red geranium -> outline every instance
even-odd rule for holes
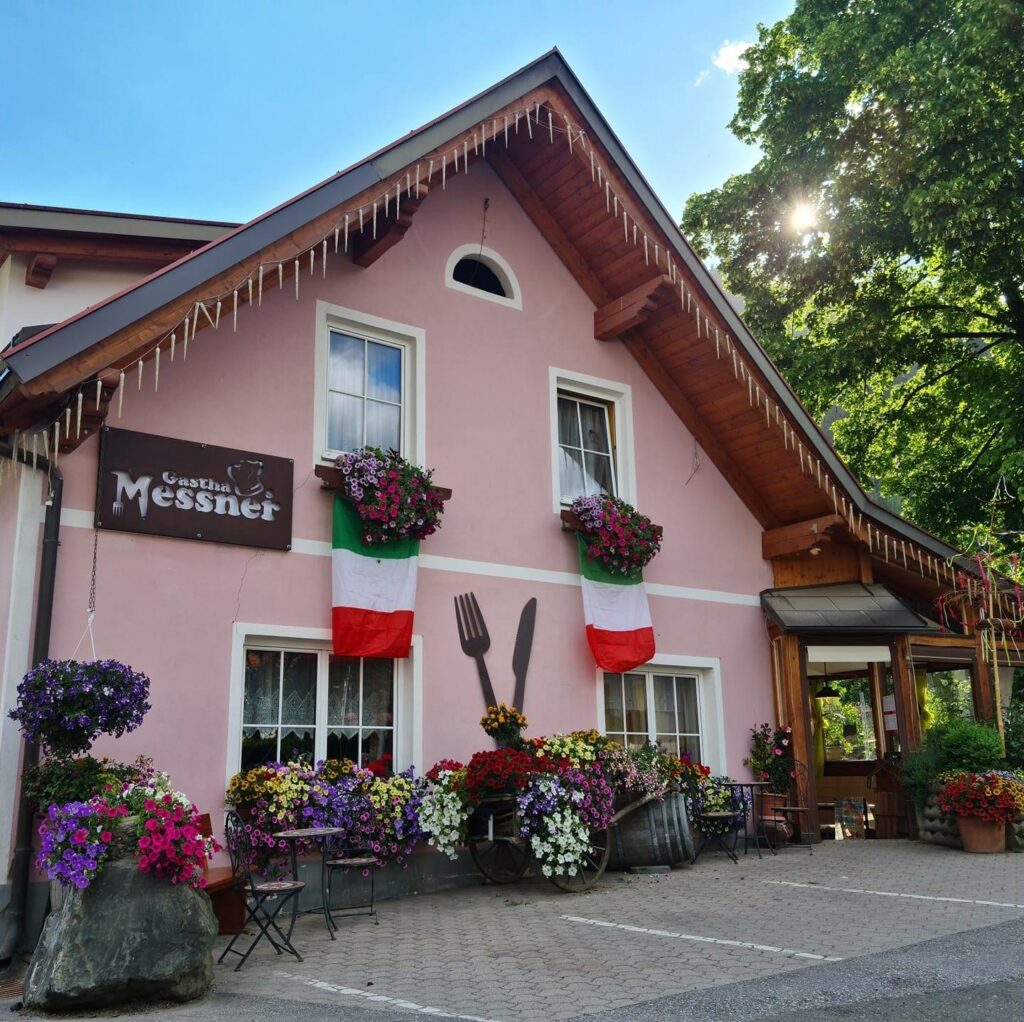
[[[444,758],[433,765],[427,772],[425,776],[426,780],[436,784],[440,771],[456,772],[462,770],[464,765],[459,761],[452,759]]]
[[[523,790],[536,769],[536,758],[518,749],[506,748],[475,753],[466,769],[466,785],[471,801],[478,801],[486,795]]]

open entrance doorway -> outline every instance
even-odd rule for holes
[[[905,812],[899,803],[897,778],[886,758],[889,751],[898,743],[889,647],[884,645],[810,645],[806,646],[808,691],[814,756],[808,768],[814,771],[819,825],[822,837],[846,840],[901,836],[899,815]]]
[[[812,645],[807,646],[807,673],[814,752],[813,765],[821,836],[841,840],[900,837],[908,835],[906,808],[901,796],[895,760],[902,751],[889,645]],[[941,659],[922,657],[911,662],[914,701],[922,736],[933,726],[943,726],[956,719],[975,717],[971,665]]]

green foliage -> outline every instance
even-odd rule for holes
[[[920,747],[904,756],[902,766],[902,781],[907,797],[921,807],[927,799],[932,785],[940,774],[955,771],[983,773],[1004,766],[1001,743],[997,729],[970,719],[958,719],[945,725],[933,727],[926,735]]]
[[[139,782],[152,774],[152,761],[142,756],[134,764],[126,764],[108,759],[98,759],[88,755],[76,758],[50,758],[26,769],[23,781],[28,799],[41,811],[52,804],[87,801],[96,795],[109,791],[118,793],[125,782]]]
[[[1024,7],[1015,0],[949,0],[941,4],[907,0],[870,0],[849,4],[826,0],[797,0],[792,16],[760,30],[758,43],[746,52],[733,133],[764,152],[754,169],[688,201],[681,224],[702,255],[714,257],[726,286],[745,300],[745,318],[815,416],[837,405],[846,413],[833,426],[836,448],[863,479],[873,481],[882,500],[950,540],[963,540],[1002,479],[997,528],[1024,530],[1024,402],[1007,399],[1024,388],[1024,88],[1020,44],[1024,34]],[[811,231],[797,231],[792,214],[800,204],[815,208],[818,224]]]
[[[856,728],[857,741],[862,743],[861,732],[862,731],[860,714],[856,705],[841,698],[824,700],[821,707],[825,746],[829,748],[841,748],[845,759],[854,753],[854,744],[845,733],[847,726]]]
[[[925,708],[931,719],[931,727],[942,727],[970,715],[972,703],[971,682],[964,672],[947,671],[928,674],[928,687],[925,693]]]
[[[940,772],[936,765],[935,750],[930,747],[927,737],[919,748],[904,755],[901,765],[901,780],[906,797],[916,806],[923,807],[927,800],[934,782]]]
[[[1024,768],[1024,700],[1014,700],[1004,713],[1004,726],[1007,764],[1011,768],[1020,770]]]
[[[933,729],[929,734],[929,742],[936,749],[936,761],[940,772],[958,770],[980,773],[999,768],[1003,762],[1003,750],[997,728],[969,719],[958,719],[943,727]]]

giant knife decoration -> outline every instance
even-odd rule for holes
[[[515,677],[515,686],[513,706],[523,713],[523,708],[526,676],[529,664],[533,639],[537,605],[537,598],[530,598],[525,605],[521,614],[513,655],[513,670]]]

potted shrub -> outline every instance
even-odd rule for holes
[[[937,800],[940,810],[955,816],[965,851],[973,853],[995,853],[1004,851],[1006,846],[1006,823],[1017,818],[1024,810],[1024,782],[1015,774],[1005,771],[980,774],[964,772],[948,778],[938,792]]]
[[[920,747],[904,755],[901,767],[901,781],[907,797],[915,807],[919,834],[922,840],[958,848],[961,842],[955,818],[941,810],[937,798],[939,787],[946,775],[961,773],[987,773],[1003,767],[1002,746],[996,728],[965,718],[952,721],[948,724],[931,728],[926,734]]]

